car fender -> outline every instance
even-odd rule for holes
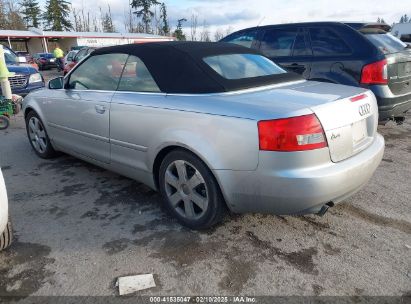
[[[147,157],[148,168],[152,169],[157,156],[163,149],[173,146],[181,147],[192,152],[197,156],[212,170],[255,170],[258,165],[258,134],[256,122],[251,120],[226,117],[213,116],[213,123],[209,123],[209,128],[191,129],[179,126],[165,129],[154,136],[148,146]],[[233,129],[233,125],[238,126]]]
[[[47,131],[48,128],[47,121],[41,106],[39,103],[38,98],[35,93],[32,93],[23,99],[23,111],[25,119],[26,117],[29,112],[30,111],[34,111],[40,118],[43,123],[43,124]]]

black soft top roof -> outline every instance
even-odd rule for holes
[[[299,75],[292,73],[264,76],[242,79],[227,79],[221,76],[210,67],[203,60],[204,57],[226,54],[262,54],[257,51],[241,46],[229,43],[197,42],[174,42],[159,42],[140,44],[132,44],[101,48],[93,52],[90,56],[95,56],[103,54],[118,53],[133,55],[139,57],[147,67],[162,92],[169,93],[214,93],[231,91],[278,83],[293,80],[297,80],[302,79]]]

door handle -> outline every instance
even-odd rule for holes
[[[104,114],[106,110],[106,107],[102,105],[95,105],[95,109],[98,114]]]

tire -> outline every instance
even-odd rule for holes
[[[1,235],[0,236],[0,251],[4,250],[5,249],[11,245],[13,236],[12,227],[11,221],[9,221],[5,229]]]
[[[218,184],[208,167],[197,157],[188,151],[182,150],[174,150],[165,157],[160,166],[159,175],[159,188],[166,208],[182,225],[192,229],[199,230],[208,229],[222,220],[225,213],[225,203]]]
[[[0,115],[0,130],[3,130],[8,128],[10,124],[10,120],[7,116],[3,115]]]
[[[50,140],[46,131],[44,125],[39,116],[34,111],[30,111],[26,118],[26,129],[28,138],[31,145],[36,154],[40,157],[44,159],[48,159],[53,158],[58,155],[52,146]]]

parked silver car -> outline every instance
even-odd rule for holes
[[[31,93],[24,101],[24,112],[29,140],[35,151],[42,158],[54,157],[56,151],[62,151],[142,182],[161,192],[166,207],[182,224],[195,229],[208,228],[220,220],[226,207],[233,212],[261,212],[281,214],[325,213],[328,208],[348,197],[365,185],[381,161],[384,149],[384,138],[377,133],[378,109],[373,92],[360,88],[308,81],[286,72],[256,51],[233,44],[182,42],[163,42],[140,45],[117,46],[96,50],[65,77],[50,81],[49,88]]]

